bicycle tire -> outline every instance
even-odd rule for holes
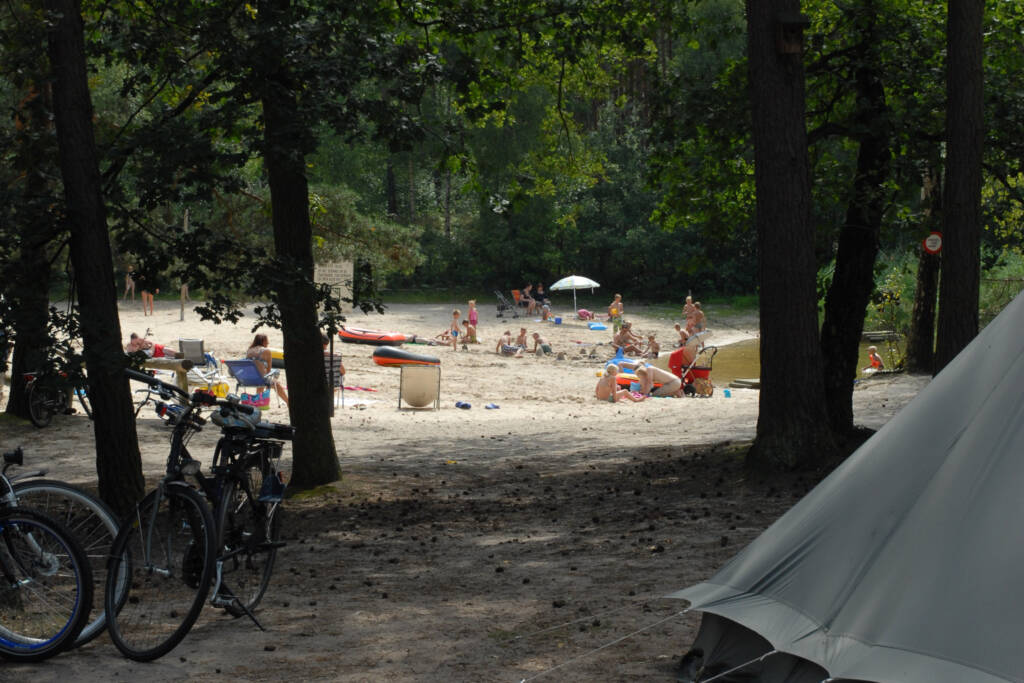
[[[262,472],[255,468],[245,471],[251,481],[230,480],[226,483],[218,510],[218,529],[220,533],[218,548],[222,580],[217,601],[232,616],[237,617],[250,613],[259,603],[267,590],[275,561],[280,537],[280,509],[257,499],[262,483]]]
[[[73,535],[57,522],[38,512],[22,508],[0,508],[0,573],[5,578],[0,588],[0,655],[13,660],[31,662],[40,661],[56,655],[73,643],[88,621],[93,599],[93,581],[88,559]]]
[[[148,494],[124,523],[113,545],[107,575],[104,600],[109,634],[116,646],[126,657],[138,661],[151,661],[168,653],[185,637],[198,617],[210,589],[214,566],[216,534],[211,512],[204,498],[184,484],[172,483]],[[119,600],[117,582],[122,572],[128,576],[127,594]],[[147,555],[147,538],[151,552]]]
[[[42,512],[64,525],[80,543],[88,558],[94,581],[94,591],[104,591],[108,558],[119,529],[118,518],[103,502],[74,486],[61,481],[42,479],[26,479],[14,483],[13,488],[19,504]],[[84,628],[71,647],[80,647],[102,633],[106,626],[106,610],[100,610]],[[120,591],[123,599],[125,580],[122,575]]]
[[[53,387],[42,384],[37,379],[28,390],[27,400],[28,404],[30,421],[38,428],[44,428],[49,425],[55,412],[54,407],[59,400],[57,396],[57,390]]]

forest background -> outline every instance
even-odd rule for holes
[[[503,290],[579,272],[633,299],[679,301],[690,290],[702,298],[761,294],[765,267],[759,264],[747,15],[741,1],[548,3],[440,2],[431,4],[278,2],[157,5],[50,1],[8,4],[0,20],[0,93],[10,115],[1,123],[3,325],[25,350],[14,369],[38,366],[58,327],[69,344],[81,334],[74,310],[49,309],[49,293],[67,291],[74,232],[67,196],[69,154],[58,146],[61,90],[53,88],[63,20],[82,14],[81,39],[111,266],[100,269],[118,290],[127,267],[166,292],[184,281],[206,297],[203,315],[234,320],[241,300],[270,300],[261,323],[286,326],[285,351],[295,359],[318,343],[311,335],[291,337],[287,329],[314,295],[302,287],[306,241],[318,261],[348,258],[355,262],[354,303],[373,308],[382,289]],[[861,2],[773,2],[803,12],[798,58],[804,69],[811,239],[820,311],[824,309],[844,229],[870,243],[874,284],[870,306],[852,305],[862,324],[900,330],[909,328],[926,235],[942,228],[946,140],[948,21],[945,4],[920,0],[865,0]],[[982,321],[1021,289],[1024,97],[1023,9],[1014,2],[985,1],[983,38],[984,120],[979,248]],[[784,272],[791,264],[781,258],[767,267]],[[273,198],[275,182],[291,191]]]

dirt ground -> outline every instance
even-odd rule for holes
[[[442,410],[397,410],[398,370],[373,364],[369,347],[344,345],[347,390],[333,422],[344,478],[334,485],[287,500],[284,547],[267,595],[257,613],[266,630],[208,608],[182,645],[159,661],[141,665],[122,658],[107,637],[39,665],[0,664],[0,679],[17,681],[170,680],[495,681],[674,680],[677,663],[694,635],[700,616],[685,613],[685,604],[661,596],[706,578],[801,497],[815,483],[804,474],[765,480],[748,478],[741,466],[742,451],[755,432],[758,391],[740,388],[705,399],[652,399],[639,404],[607,404],[592,397],[595,373],[610,354],[607,337],[563,316],[562,325],[525,320],[529,331],[539,330],[565,358],[502,358],[493,353],[497,334],[524,321],[495,318],[493,305],[481,306],[481,344],[457,352],[448,348],[408,347],[442,358]],[[79,415],[60,418],[44,431],[8,418],[0,420],[0,450],[24,445],[29,463],[87,487],[96,484],[90,422]],[[215,326],[197,321],[191,312],[180,322],[178,304],[163,304],[152,318],[123,305],[122,333],[150,328],[156,341],[173,344],[177,337],[201,337],[219,358],[241,357],[251,337],[250,326]],[[859,382],[853,396],[857,424],[880,428],[928,382],[927,378],[895,375]],[[431,336],[443,330],[456,303],[449,306],[398,305],[382,317],[352,316],[351,325]],[[167,450],[167,428],[154,417],[140,416],[139,435],[146,476],[159,477]],[[718,346],[757,337],[756,319],[716,320],[711,306],[709,322]],[[673,321],[626,308],[636,327],[669,341]],[[210,453],[217,435],[209,429],[192,441],[192,454]],[[272,405],[266,419],[287,422],[287,407]],[[455,400],[471,403],[469,410],[454,408]]]

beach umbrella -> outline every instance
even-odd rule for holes
[[[577,275],[571,275],[561,279],[547,289],[554,291],[563,290],[573,290],[574,302],[573,311],[578,310],[576,304],[576,289],[592,289],[600,287],[599,283],[585,277]]]

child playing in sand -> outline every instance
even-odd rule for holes
[[[462,322],[463,332],[463,344],[472,343],[479,343],[477,336],[477,327],[469,320],[465,320]]]
[[[677,347],[681,347],[686,345],[686,343],[690,336],[690,333],[678,323],[674,324],[674,329],[678,332],[679,336],[679,340],[676,344]]]
[[[619,367],[614,364],[608,364],[605,369],[595,388],[595,395],[598,400],[614,403],[624,399],[634,402],[639,402],[644,400],[644,396],[635,396],[627,389],[619,389],[616,380]]]
[[[522,349],[519,348],[512,344],[512,339],[510,330],[506,330],[499,339],[496,346],[496,354],[507,356],[522,357]]]
[[[660,344],[656,341],[655,334],[648,334],[648,339],[646,347],[642,353],[642,357],[647,358],[657,358],[660,350]]]
[[[515,344],[518,348],[524,351],[527,349],[527,329],[521,326],[519,334],[516,339]]]
[[[458,309],[454,309],[452,313],[452,319],[449,326],[449,329],[434,338],[446,345],[450,343],[452,345],[453,351],[457,351],[458,338],[460,331],[459,318],[462,312]]]
[[[552,348],[545,338],[542,337],[538,332],[534,332],[532,336],[534,340],[534,347],[531,353],[536,353],[540,356],[549,355],[553,355],[553,351]]]
[[[872,373],[884,369],[884,363],[881,357],[877,352],[877,347],[873,346],[869,346],[867,350],[868,354],[869,365],[863,368],[861,372],[868,373]]]

